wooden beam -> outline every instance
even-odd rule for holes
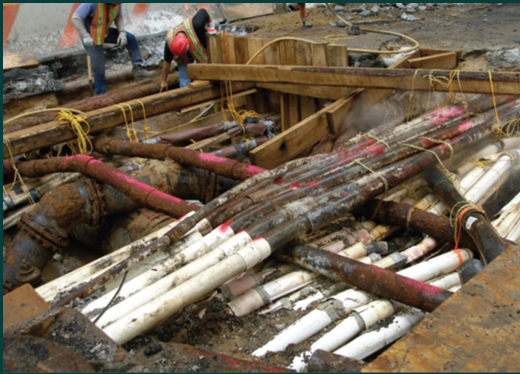
[[[8,54],[3,56],[3,71],[6,72],[15,68],[34,68],[39,66],[39,63],[36,58],[32,51],[24,51]]]
[[[431,74],[439,78],[449,78],[452,71],[442,70],[435,70],[433,73],[429,70],[391,69],[373,68],[354,68],[350,67],[336,68],[297,67],[275,66],[256,66],[209,64],[189,64],[188,68],[189,76],[193,79],[201,79],[277,83],[310,84],[388,89],[397,90],[405,90],[428,91],[432,89],[428,78]],[[458,73],[457,79],[453,79],[451,87],[435,84],[433,88],[438,92],[458,92],[491,94],[490,78],[487,72],[476,72],[462,71]],[[518,73],[498,72],[491,72],[494,94],[503,95],[520,95],[520,85],[518,79]]]
[[[329,134],[329,130],[326,112],[339,104],[336,102],[303,120],[288,130],[275,137],[249,153],[250,159],[254,165],[268,169],[271,169],[281,165],[291,160],[304,151],[311,149],[316,143]]]
[[[46,147],[78,138],[66,125],[61,125],[56,122],[51,122],[4,135],[4,139],[8,139],[13,156]],[[147,118],[160,114],[220,97],[221,93],[220,83],[212,86],[195,89],[187,87],[169,91],[141,98],[141,102],[144,104]],[[94,134],[99,132],[125,123],[124,115],[120,108],[112,106],[86,113],[85,117],[90,126],[90,134]],[[128,106],[132,107],[132,114],[135,121],[144,118],[141,104],[135,101],[120,104],[125,108],[126,117],[130,120],[130,110]],[[233,83],[233,92],[239,93],[244,90],[253,88],[254,84],[248,83]],[[4,145],[3,154],[4,159],[9,158],[9,151]]]
[[[417,69],[446,69],[450,70],[457,67],[457,61],[458,61],[456,52],[447,52],[445,53],[411,59],[408,60],[411,68]]]
[[[434,48],[420,47],[419,49],[420,53],[420,57],[424,57],[429,56],[441,54],[450,52],[454,52],[457,53],[457,59],[460,59],[460,52],[461,51],[442,48]]]
[[[308,85],[278,83],[257,83],[257,87],[277,91],[284,93],[294,94],[329,100],[337,100],[348,96],[355,92],[357,88],[334,86]]]
[[[328,66],[337,67],[348,67],[348,58],[347,47],[344,45],[334,45],[332,44],[327,46],[327,54]]]
[[[326,44],[311,44],[311,53],[312,55],[311,60],[312,66],[322,66],[320,67],[328,66],[327,59],[327,51]]]
[[[235,36],[225,31],[221,31],[219,35],[221,39],[222,56],[224,64],[236,64],[235,43]]]

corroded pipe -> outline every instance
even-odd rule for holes
[[[478,249],[482,262],[486,265],[500,255],[506,248],[496,230],[484,214],[480,211],[471,207],[469,203],[458,191],[443,173],[439,170],[435,168],[431,168],[425,174],[425,179],[436,195],[446,204],[449,209],[460,209],[460,216],[455,218],[460,221],[457,223],[472,237]],[[470,208],[465,211],[464,207]]]
[[[432,311],[449,298],[453,293],[425,283],[414,280],[374,266],[365,264],[334,253],[310,246],[300,246],[296,247],[285,247],[277,254],[281,258],[293,262],[307,269],[318,273],[332,279],[346,283],[350,285],[385,298],[395,300],[428,312]]]
[[[238,180],[245,180],[254,175],[262,173],[265,169],[231,160],[183,148],[178,148],[170,145],[156,144],[148,144],[127,142],[102,138],[98,138],[93,141],[94,149],[99,153],[111,155],[123,155],[131,157],[142,157],[163,160],[168,157],[183,165],[190,165],[198,167],[202,169],[211,171],[219,175]]]
[[[177,218],[181,217],[191,211],[198,210],[198,206],[184,201],[175,197],[164,193],[144,183],[140,182],[118,170],[110,167],[92,157],[83,155],[74,156],[44,160],[22,162],[17,164],[17,167],[22,176],[31,177],[36,177],[58,172],[78,172],[91,177],[102,183],[108,184],[132,199],[138,204],[171,216]],[[4,160],[3,164],[4,170],[4,174],[14,174],[14,169],[11,161]]]

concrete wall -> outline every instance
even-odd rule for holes
[[[4,54],[27,50],[32,50],[38,59],[65,52],[82,49],[81,43],[78,34],[71,21],[72,16],[80,3],[20,3],[16,4],[4,5],[3,12],[3,50]],[[212,18],[219,20],[223,18],[217,7],[211,3],[123,3],[123,12],[127,31],[131,32],[139,36],[145,36],[167,31],[186,17],[194,14],[198,9],[203,8],[209,10]]]

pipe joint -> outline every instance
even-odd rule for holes
[[[346,318],[349,315],[346,312],[342,302],[336,299],[332,299],[325,302],[326,303],[321,303],[317,309],[325,311],[333,322],[337,320]]]
[[[63,250],[68,244],[68,240],[58,235],[54,235],[51,231],[37,224],[31,219],[27,213],[24,213],[20,220],[17,224],[19,229],[27,233],[28,236],[32,237],[42,244],[45,249],[49,249],[57,253],[61,254]]]

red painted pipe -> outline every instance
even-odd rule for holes
[[[133,200],[140,205],[168,215],[177,218],[181,217],[192,211],[199,210],[198,206],[164,193],[144,183],[138,181],[117,169],[109,167],[93,157],[82,155],[62,157],[45,160],[29,161],[16,164],[18,170],[23,177],[37,177],[58,172],[77,172],[89,176],[102,183],[110,185]],[[14,174],[14,168],[12,162],[4,159],[3,164],[4,174]]]
[[[107,139],[105,138],[98,138],[93,140],[92,144],[97,152],[108,155],[122,155],[132,157],[142,157],[162,160],[168,157],[183,165],[190,165],[213,172],[218,175],[224,176],[236,180],[245,180],[257,174],[260,174],[266,171],[265,169],[209,154],[184,148],[180,148],[169,145],[159,144],[151,144],[137,143]]]

